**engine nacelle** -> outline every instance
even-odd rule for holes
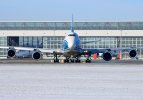
[[[32,58],[36,60],[37,60],[41,59],[42,55],[40,51],[36,51],[32,54]]]
[[[111,52],[107,51],[108,52],[103,53],[103,58],[105,61],[109,61],[112,60],[112,56]]]
[[[129,57],[131,58],[135,58],[137,55],[137,51],[135,50],[131,50],[129,53]]]
[[[9,49],[7,54],[9,58],[10,57],[11,58],[15,56],[16,55],[16,51],[13,49]]]

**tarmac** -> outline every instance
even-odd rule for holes
[[[0,59],[0,64],[56,64],[50,61],[52,60],[46,60],[48,59],[42,60],[44,59],[40,60],[26,59]],[[102,60],[98,59],[100,60],[91,60],[93,61],[89,64],[143,64],[143,60],[127,59],[129,60],[116,60],[106,61]],[[71,64],[85,64],[85,61],[83,60],[81,60],[81,63],[68,63]],[[58,63],[61,64],[68,64],[66,63]]]
[[[129,60],[105,62],[106,61],[96,61],[89,64],[84,63],[78,64],[74,63],[64,64],[57,64],[49,63],[44,60],[36,62],[37,61],[31,62],[27,60],[0,60],[0,100],[143,100],[143,65],[142,61]]]

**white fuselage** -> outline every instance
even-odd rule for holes
[[[80,46],[80,41],[79,37],[77,33],[72,32],[67,34],[66,35],[64,41],[64,50],[66,51],[65,54],[66,55],[71,56],[69,55],[74,55],[72,56],[79,54],[81,49]]]

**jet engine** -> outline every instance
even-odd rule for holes
[[[137,51],[135,50],[131,50],[129,53],[129,57],[131,58],[135,58],[137,55]]]
[[[40,51],[36,51],[32,54],[32,58],[36,60],[37,60],[41,59],[42,55]]]
[[[12,58],[13,57],[16,55],[16,51],[13,49],[9,49],[7,53],[8,57]]]
[[[103,58],[105,61],[109,61],[112,60],[112,56],[111,52],[107,51],[108,52],[103,53]]]

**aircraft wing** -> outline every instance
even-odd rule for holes
[[[4,46],[0,46],[1,49],[10,49],[23,50],[34,50],[34,48],[24,47],[10,47],[12,46],[8,47]]]
[[[91,54],[98,53],[105,53],[107,51],[112,51],[110,52],[114,51],[113,52],[126,51],[135,50],[139,49],[143,49],[143,47],[124,47],[120,48],[104,48],[90,49],[83,49],[84,52],[88,51],[86,52],[91,52]]]
[[[9,49],[9,47],[0,46],[0,49]]]
[[[50,54],[59,54],[59,55],[64,53],[64,51],[60,49],[37,49],[43,53]]]
[[[19,50],[32,51],[37,51],[35,50],[42,52],[42,53],[53,54],[53,53],[62,54],[64,51],[60,49],[48,49],[38,48],[24,47],[8,47],[0,46],[1,49],[8,49]]]

